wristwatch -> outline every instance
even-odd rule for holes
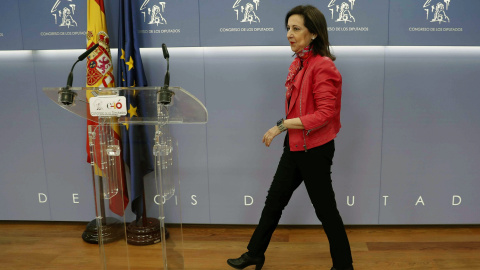
[[[284,120],[283,118],[281,119],[278,121],[277,120],[277,124],[276,124],[280,131],[283,132],[287,130],[287,129],[284,125]]]

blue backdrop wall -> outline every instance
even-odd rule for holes
[[[340,211],[346,224],[462,224],[479,223],[480,189],[480,109],[476,101],[480,99],[477,77],[480,73],[479,18],[475,14],[480,1],[421,1],[417,0],[347,1],[318,0],[300,2],[314,4],[326,15],[337,66],[344,78],[342,117],[343,127],[336,141],[333,180]],[[283,116],[284,82],[293,55],[286,43],[283,16],[297,1],[216,1],[212,0],[166,1],[161,2],[137,1],[141,22],[142,53],[149,85],[162,85],[166,66],[160,47],[165,42],[170,48],[171,85],[181,86],[201,100],[210,112],[208,125],[172,126],[172,132],[178,140],[181,189],[177,199],[183,210],[183,221],[187,223],[252,224],[257,222],[270,183],[282,150],[283,138],[277,138],[269,149],[261,144],[262,134]],[[60,1],[4,0],[8,8],[0,10],[0,75],[2,116],[0,120],[0,220],[32,220],[89,221],[95,217],[91,176],[85,153],[85,121],[57,106],[42,93],[42,88],[64,86],[69,68],[85,46],[86,16],[85,0]],[[305,190],[300,186],[280,221],[284,224],[318,224]],[[105,0],[111,47],[116,48],[117,1]],[[85,86],[85,69],[79,64],[75,71],[75,86]],[[147,194],[150,212],[154,210],[153,194]],[[159,7],[161,16],[153,17],[149,11]],[[70,11],[70,18],[59,12],[65,8]],[[114,60],[118,50],[112,49]]]

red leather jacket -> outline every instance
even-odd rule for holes
[[[342,79],[341,75],[330,58],[319,55],[313,55],[303,61],[303,68],[299,71],[294,80],[294,86],[289,105],[289,100],[286,100],[285,104],[287,120],[299,117],[305,129],[288,129],[290,151],[304,151],[324,144],[335,138],[341,127],[340,117],[342,86]]]

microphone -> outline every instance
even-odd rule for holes
[[[73,70],[75,66],[78,62],[82,61],[99,46],[99,43],[97,43],[78,57],[78,59],[74,64],[71,69],[71,71],[68,77],[67,82],[67,88],[72,87],[73,79]]]
[[[167,70],[165,76],[164,82],[164,86],[161,89],[157,94],[157,103],[160,103],[164,105],[170,105],[172,101],[172,97],[175,93],[167,88],[169,88],[170,77],[169,70],[169,55],[166,44],[162,44],[163,55],[164,57],[167,61]]]
[[[73,65],[67,79],[67,82],[66,87],[59,91],[59,102],[60,102],[65,105],[72,105],[74,101],[74,99],[77,94],[71,91],[70,88],[72,87],[73,81],[73,71],[75,66],[78,62],[82,61],[90,54],[99,46],[99,43],[97,43],[94,45],[89,49],[80,55],[77,60]]]
[[[167,49],[166,44],[163,43],[162,46],[163,54],[165,59],[169,58],[169,54]]]
[[[81,55],[78,57],[78,61],[82,61],[91,53],[99,46],[99,43],[97,43]]]
[[[166,44],[164,42],[162,45],[163,55],[164,57],[167,61],[167,70],[165,76],[164,83],[164,87],[167,88],[169,87],[170,76],[169,71],[169,55]]]

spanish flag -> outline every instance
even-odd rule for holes
[[[110,51],[110,40],[107,31],[105,16],[104,0],[87,0],[87,50],[99,42],[97,49],[88,56],[86,71],[87,80],[87,87],[115,87],[115,83],[113,73],[113,66]],[[101,145],[96,135],[95,144],[95,174],[103,178],[103,181],[108,181],[110,186],[119,186],[118,193],[109,199],[109,206],[112,212],[118,215],[123,216],[126,207],[129,201],[125,178],[124,164],[121,158],[118,158],[117,166],[115,171],[108,174],[102,172],[102,170],[97,166],[102,158],[100,149]],[[106,132],[112,136],[116,141],[121,142],[119,125],[113,125],[112,129],[110,126]],[[90,149],[87,135],[87,153],[90,153]],[[94,125],[97,123],[88,120],[87,125]],[[87,99],[93,96],[87,90]],[[92,162],[89,154],[87,161]]]

